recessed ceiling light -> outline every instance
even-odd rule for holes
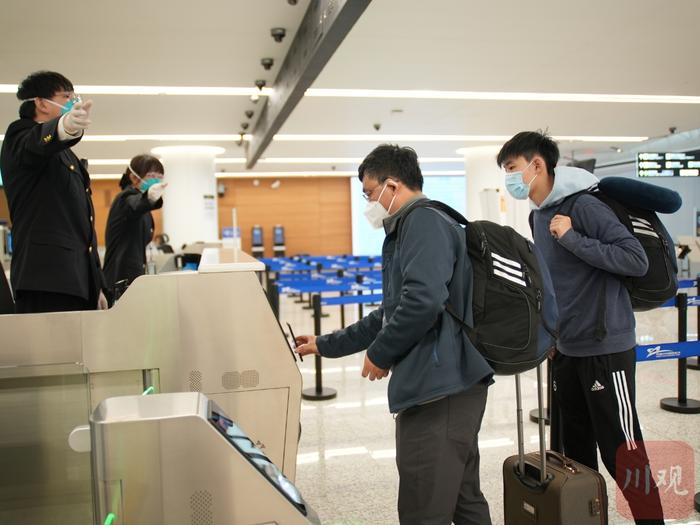
[[[316,171],[270,171],[266,172],[260,171],[230,172],[216,172],[216,178],[256,178],[299,177],[352,177],[357,176],[357,171],[337,171],[329,170],[325,171],[320,170]],[[428,176],[464,176],[464,169],[460,170],[435,170],[423,171],[423,175]]]
[[[172,154],[178,155],[185,154],[216,155],[222,154],[225,152],[225,148],[212,146],[194,145],[181,145],[179,146],[165,146],[152,148],[151,153],[155,155],[164,156]]]
[[[430,142],[457,142],[502,143],[510,139],[511,135],[433,135],[411,134],[392,135],[384,134],[279,134],[274,136],[274,141],[287,142]],[[240,134],[163,134],[143,135],[139,134],[129,135],[100,135],[86,134],[81,141],[88,142],[158,141],[163,142],[229,142],[234,143],[240,140]],[[641,142],[649,138],[645,136],[555,136],[554,139],[563,142],[611,142],[616,143]],[[247,134],[242,138],[248,142],[252,139],[252,134]],[[0,140],[4,139],[4,135],[0,135]],[[458,154],[463,153],[457,149]]]
[[[216,87],[194,86],[154,86],[120,85],[74,85],[75,92],[84,95],[147,95],[212,96],[244,96],[261,95],[268,96],[273,92],[273,88],[264,88],[260,90],[256,87]],[[16,94],[18,85],[13,84],[0,84],[0,93],[9,93]]]
[[[365,159],[362,157],[271,157],[269,158],[262,158],[258,162],[262,164],[359,164]],[[419,162],[424,163],[459,163],[463,162],[463,157],[419,157]],[[117,165],[127,164],[130,159],[89,159],[89,165],[94,166]],[[246,159],[242,157],[219,157],[215,159],[215,164],[219,165],[242,164],[246,163]]]
[[[305,92],[305,96],[314,97],[369,98],[433,99],[458,100],[552,102],[582,102],[605,103],[645,103],[668,104],[700,104],[700,96],[650,95],[626,94],[565,93],[527,92],[487,92],[465,91],[427,90],[340,89],[310,88]]]
[[[540,102],[568,102],[613,103],[671,104],[700,104],[700,96],[669,95],[619,94],[584,93],[511,92],[471,91],[425,90],[356,89],[309,88],[304,95],[311,97],[364,98],[430,99],[447,100],[515,101]],[[254,96],[258,94],[257,88],[251,87],[166,86],[126,86],[104,85],[75,85],[76,92],[88,95],[98,94],[121,95],[185,95],[208,96]],[[17,84],[0,84],[0,93],[16,94]],[[273,88],[263,88],[261,95],[271,95]]]

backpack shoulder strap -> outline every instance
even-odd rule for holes
[[[403,222],[408,214],[415,209],[423,207],[432,208],[441,211],[453,219],[461,225],[468,226],[469,222],[463,215],[456,210],[441,201],[424,199],[417,202],[413,205],[401,219],[397,227],[397,246],[400,244],[402,227]],[[445,306],[446,311],[468,334],[472,334],[472,328],[467,325],[459,314],[454,309],[448,301]]]
[[[397,226],[397,245],[399,245],[401,241],[402,227],[407,216],[416,209],[421,208],[432,208],[441,211],[453,219],[460,224],[466,226],[469,224],[468,220],[460,213],[441,201],[425,199],[421,199],[413,204],[406,212],[404,216],[400,220]]]
[[[561,214],[563,215],[570,216],[575,204],[579,197],[585,194],[589,194],[591,192],[588,190],[582,190],[566,197],[559,205],[557,210],[557,214]]]

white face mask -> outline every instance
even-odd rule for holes
[[[380,229],[383,225],[383,221],[390,216],[389,211],[384,208],[379,201],[387,186],[386,182],[381,192],[377,201],[372,201],[367,204],[363,214],[374,229]],[[389,210],[391,210],[396,194],[394,194],[389,206]]]

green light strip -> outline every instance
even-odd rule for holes
[[[153,386],[149,386],[142,394],[144,396],[153,393],[155,390]]]
[[[116,518],[115,514],[113,513],[109,513],[106,517],[104,523],[104,525],[111,525]]]

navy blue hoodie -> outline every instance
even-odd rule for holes
[[[569,205],[564,201],[568,196],[588,188],[599,181],[594,175],[582,169],[569,167],[557,167],[555,171],[554,185],[551,192],[538,208],[533,203],[533,234],[535,243],[542,252],[550,271],[556,295],[559,312],[559,336],[557,347],[562,354],[577,357],[609,354],[629,350],[636,345],[635,320],[629,295],[620,276],[643,276],[648,268],[648,262],[641,244],[620,222],[612,210],[594,196],[585,194],[577,198],[570,213],[573,228],[558,240],[550,234],[549,225],[554,215],[567,211]]]

